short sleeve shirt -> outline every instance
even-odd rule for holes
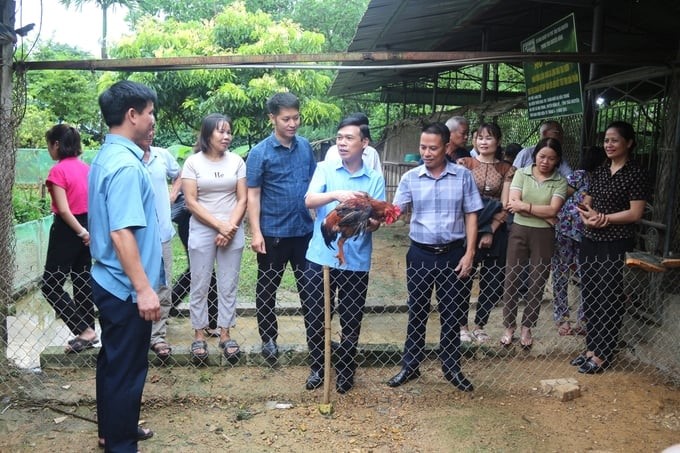
[[[512,181],[515,171],[513,167],[507,162],[502,162],[490,163],[482,162],[473,157],[459,159],[458,163],[467,168],[472,172],[475,182],[482,197],[500,200],[504,183]]]
[[[174,235],[175,231],[171,221],[168,183],[168,179],[175,180],[179,174],[180,168],[175,158],[166,149],[152,146],[150,149],[149,160],[145,164],[150,175],[154,190],[161,237],[162,242],[170,241]]]
[[[71,213],[75,215],[84,214],[88,212],[88,191],[87,186],[88,182],[89,166],[77,157],[69,157],[61,160],[52,167],[47,177],[46,182],[48,187],[55,185],[64,189]],[[53,213],[59,212],[53,199],[51,207]]]
[[[248,188],[261,188],[260,209],[260,228],[264,236],[285,238],[305,236],[312,232],[313,222],[311,215],[304,203],[304,197],[316,167],[316,161],[311,146],[304,137],[294,136],[290,148],[283,146],[273,133],[250,150],[246,163],[247,184]]]
[[[448,161],[444,171],[436,178],[428,171],[425,165],[421,165],[406,172],[401,179],[394,197],[394,204],[399,206],[403,212],[408,204],[412,204],[412,213],[409,236],[414,241],[424,244],[438,245],[448,243],[465,238],[465,214],[476,212],[482,209],[483,205],[480,195],[471,172],[462,166]]]
[[[316,216],[313,235],[306,254],[306,259],[315,263],[345,270],[368,272],[370,268],[372,249],[372,233],[366,233],[346,241],[343,246],[346,262],[343,266],[339,266],[337,255],[337,241],[332,242],[333,250],[327,247],[321,233],[321,224],[327,215],[337,206],[338,202],[334,201],[316,209]],[[361,170],[351,174],[338,159],[319,163],[309,186],[308,193],[324,193],[339,190],[350,190],[366,192],[372,197],[378,200],[385,200],[385,185],[383,177],[364,163]]]
[[[538,181],[533,175],[532,171],[533,165],[531,166],[522,168],[515,172],[511,186],[511,190],[520,191],[522,201],[536,205],[549,205],[553,197],[557,197],[563,200],[566,198],[567,188],[567,183],[565,178],[556,171],[549,177],[542,181]],[[514,217],[514,223],[529,227],[540,228],[548,228],[552,226],[543,219],[533,216],[516,213]]]
[[[242,158],[238,155],[227,151],[220,161],[209,160],[203,152],[198,152],[188,157],[183,167],[182,178],[196,181],[197,189],[197,202],[218,220],[229,220],[237,204],[237,185],[239,180],[246,177],[246,166]],[[243,231],[240,227],[236,232],[235,243],[243,242]],[[200,222],[197,218],[192,216],[189,224],[193,226],[195,222]]]
[[[142,161],[143,151],[135,144],[123,136],[108,134],[103,145],[92,161],[88,183],[89,200],[88,207],[88,222],[91,240],[90,247],[94,262],[91,273],[94,280],[105,289],[119,299],[126,300],[130,297],[136,304],[136,294],[129,279],[125,273],[112,245],[110,234],[115,231],[129,229],[134,236],[139,250],[141,262],[153,289],[158,290],[160,281],[165,281],[162,263],[161,241],[156,211],[154,191],[148,171]]]
[[[606,214],[610,214],[630,209],[630,202],[642,200],[646,201],[650,199],[651,189],[647,172],[635,162],[630,160],[612,176],[611,171],[611,162],[607,161],[603,166],[597,168],[593,173],[588,193],[592,198],[592,208],[596,211]],[[635,224],[612,224],[604,228],[592,229],[586,227],[585,236],[594,241],[611,241],[630,238],[635,236]]]

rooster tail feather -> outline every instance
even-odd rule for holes
[[[332,242],[337,238],[337,233],[333,231],[332,227],[327,227],[325,219],[321,224],[320,228],[324,241],[326,245],[329,249],[334,249]]]

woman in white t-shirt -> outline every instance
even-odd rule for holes
[[[242,158],[228,150],[232,140],[232,125],[230,117],[220,114],[210,114],[204,118],[195,148],[195,153],[187,158],[182,171],[182,187],[187,207],[191,213],[188,247],[191,266],[190,314],[194,337],[191,347],[191,357],[196,362],[205,362],[208,356],[208,349],[204,332],[209,323],[208,318],[207,297],[213,267],[217,261],[218,325],[220,332],[219,348],[230,362],[238,361],[241,347],[230,335],[230,330],[235,324],[237,287],[242,254],[245,241],[241,223],[245,214],[247,197],[246,168]]]

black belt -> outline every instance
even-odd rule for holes
[[[460,239],[449,243],[441,244],[423,244],[412,240],[411,243],[415,246],[421,249],[436,255],[448,253],[450,251],[454,249],[462,247],[464,244],[464,240]]]

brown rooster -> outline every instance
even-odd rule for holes
[[[363,194],[340,203],[327,215],[321,224],[321,230],[326,246],[332,249],[332,242],[340,235],[337,245],[338,249],[337,257],[341,266],[345,264],[345,260],[343,248],[344,242],[349,238],[364,234],[370,224],[370,219],[388,224],[393,223],[401,213],[399,207],[387,202],[377,200],[371,197],[367,193]]]

